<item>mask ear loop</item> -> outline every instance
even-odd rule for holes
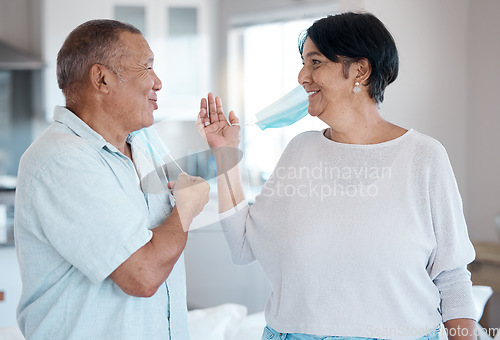
[[[257,120],[255,120],[248,123],[244,123],[242,124],[240,123],[236,123],[230,125],[243,126],[253,126],[257,124]]]
[[[166,192],[169,192],[168,183],[167,185],[168,178],[164,168],[163,165],[158,163],[157,158],[157,154],[156,150],[153,150],[153,148],[147,129],[145,129],[144,131],[147,139],[147,143],[146,143],[149,150],[152,162],[156,172]],[[161,173],[160,171],[161,168]]]
[[[181,172],[185,172],[180,166],[169,152],[168,152],[163,144],[164,143],[158,143],[161,145],[162,149],[162,151],[170,157],[174,163],[180,170]],[[153,126],[152,129],[154,132],[158,140],[161,141],[161,140],[156,130],[155,130]],[[146,137],[147,137],[149,141],[150,139],[148,132],[148,129],[143,130],[145,131]],[[151,143],[148,143],[148,148],[149,146],[151,153],[152,151]],[[162,169],[164,173],[165,173],[163,169],[163,166]]]
[[[155,168],[158,176],[164,188],[168,194],[172,208],[175,204],[175,199],[171,191],[168,187],[168,177],[163,166],[158,164],[156,160],[156,155],[160,155],[159,154],[152,144],[148,131],[148,128],[144,129],[145,135],[147,139],[147,145],[150,152],[152,161]],[[152,127],[153,130],[162,148],[162,151],[168,155],[180,170],[181,172],[185,172],[184,171],[169,152],[167,151],[160,138],[156,130]],[[160,173],[159,167],[162,171]]]

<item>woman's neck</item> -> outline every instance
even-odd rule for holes
[[[331,127],[326,132],[326,137],[337,142],[349,144],[375,144],[387,141],[398,137],[404,134],[407,130],[393,124],[383,119],[380,114],[376,105],[341,110],[343,112],[338,112],[320,117],[328,119],[321,119]]]

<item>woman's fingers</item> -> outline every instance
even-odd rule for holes
[[[207,100],[206,98],[202,98],[201,100],[200,107],[200,117],[208,119],[209,118],[207,108]]]
[[[208,93],[207,99],[203,98],[200,104],[200,112],[198,116],[196,124],[200,132],[205,128],[211,124],[218,123],[214,125],[214,128],[219,129],[225,126],[229,125],[224,114],[223,110],[222,101],[220,97],[215,97],[212,93]]]
[[[207,108],[207,100],[204,98],[201,99],[200,108],[200,112],[199,117],[203,126],[206,126],[210,124],[210,119],[208,115]]]
[[[234,124],[238,124],[239,122],[239,120],[235,114],[234,111],[230,111],[228,118],[229,118],[229,122],[231,125]]]
[[[218,117],[215,99],[213,93],[208,93],[208,114],[210,119],[210,123],[214,123],[219,121],[219,117]]]
[[[222,101],[220,97],[216,97],[215,99],[217,112],[218,118],[220,122],[221,122],[223,126],[225,125],[229,125],[225,115],[224,114],[223,110]]]
[[[203,109],[205,109],[206,112],[207,108],[207,100],[206,98],[202,98],[200,104],[200,110]]]
[[[224,115],[222,106],[222,102],[220,97],[216,97],[215,100],[216,106],[216,110],[219,122],[220,121],[226,121],[226,119]]]
[[[196,122],[196,126],[201,136],[206,140],[206,135],[205,128],[207,124],[210,124],[207,117],[206,116],[206,110],[204,109],[200,109],[200,112],[197,118]],[[208,120],[207,121],[204,122],[204,120]]]
[[[207,111],[207,100],[204,98],[202,98],[200,104],[200,111],[197,117],[196,124],[198,130],[201,136],[202,135],[205,139],[205,136],[204,127],[210,123]]]

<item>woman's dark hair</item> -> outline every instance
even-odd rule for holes
[[[331,61],[344,64],[344,75],[347,79],[350,65],[355,62],[365,58],[370,62],[371,72],[366,84],[369,88],[369,95],[378,103],[383,102],[385,88],[397,78],[399,65],[398,52],[393,38],[381,21],[372,14],[368,13],[359,13],[348,12],[330,16],[328,16],[317,21],[299,36],[299,50],[302,55],[305,39],[309,37],[321,53]]]

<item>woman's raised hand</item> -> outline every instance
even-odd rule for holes
[[[196,123],[198,130],[201,135],[207,142],[212,149],[223,147],[228,147],[237,148],[239,144],[239,139],[240,125],[234,125],[240,122],[232,110],[229,114],[229,122],[226,118],[223,112],[222,103],[220,97],[214,97],[213,93],[208,93],[208,106],[207,103],[207,99],[203,98],[201,101],[200,110]]]

